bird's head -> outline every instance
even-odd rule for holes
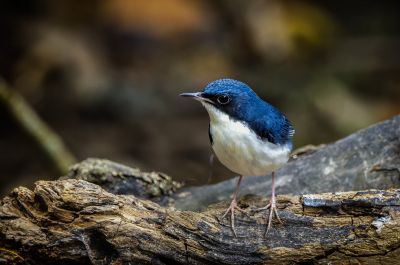
[[[244,123],[252,129],[260,138],[269,140],[269,142],[282,144],[289,143],[294,133],[293,127],[290,121],[277,109],[257,96],[257,95],[249,86],[242,82],[231,79],[222,79],[211,82],[207,85],[202,92],[188,93],[179,94],[184,97],[190,97],[201,102],[208,112],[212,122],[226,122],[225,117]]]
[[[207,85],[202,92],[188,93],[183,93],[179,95],[185,97],[190,97],[201,102],[205,106],[207,110],[216,108],[217,109],[232,116],[236,116],[236,112],[242,112],[243,114],[243,109],[249,109],[248,107],[253,104],[258,102],[260,99],[250,87],[244,83],[236,80],[230,79],[222,79],[211,82]]]

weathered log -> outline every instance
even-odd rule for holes
[[[238,214],[236,223],[238,238],[234,237],[229,225],[229,220],[219,218],[227,205],[223,203],[211,206],[202,212],[181,211],[170,208],[164,208],[153,202],[139,199],[133,196],[111,194],[97,185],[81,180],[70,179],[65,180],[37,182],[33,191],[22,187],[16,189],[2,200],[0,208],[0,263],[29,264],[245,264],[397,264],[400,257],[400,190],[348,192],[298,196],[278,196],[278,205],[284,225],[275,224],[267,236],[263,237],[266,226],[266,213],[255,213],[250,210],[266,203],[265,199],[253,196],[247,196],[241,199],[240,204],[250,216]]]
[[[326,264],[361,263],[365,264],[396,263],[400,255],[400,233],[399,229],[400,189],[336,193],[296,196],[278,196],[278,205],[285,225],[276,224],[265,239],[266,213],[254,213],[252,209],[263,206],[267,199],[254,196],[246,196],[240,200],[241,207],[247,210],[248,216],[237,215],[236,223],[238,238],[233,237],[228,220],[219,218],[226,207],[224,203],[212,205],[199,213],[181,210],[203,208],[214,202],[228,198],[233,189],[233,180],[209,186],[183,189],[174,193],[180,186],[165,174],[156,172],[145,173],[107,160],[90,159],[72,167],[69,174],[58,181],[37,181],[34,191],[18,187],[0,203],[0,263],[31,264],[52,264],[58,262],[65,264],[276,264]],[[400,115],[392,119],[366,129],[291,162],[278,172],[278,191],[295,194],[308,192],[335,191],[354,189],[399,187],[400,163]],[[264,177],[246,177],[242,186],[243,193],[268,194],[270,181]],[[173,206],[164,208],[158,204]],[[120,195],[116,194],[132,194],[136,196]]]
[[[171,177],[164,173],[158,172],[144,172],[137,168],[132,168],[104,159],[99,159],[89,158],[71,167],[68,174],[59,179],[76,179],[85,180],[92,183],[100,185],[105,190],[114,194],[126,194],[133,195],[142,199],[150,199],[162,205],[170,204],[172,199],[170,196],[183,185],[179,182],[173,181]]]

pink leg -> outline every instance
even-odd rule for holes
[[[237,210],[247,215],[247,213],[243,210],[238,207],[237,202],[237,196],[239,192],[241,180],[242,180],[243,176],[239,176],[239,177],[234,194],[230,205],[223,215],[222,218],[226,218],[225,217],[230,211],[231,213],[231,227],[235,237],[237,237],[234,224],[234,211]]]
[[[275,187],[275,172],[272,172],[272,192],[270,202],[264,207],[256,209],[256,211],[259,211],[269,209],[268,222],[267,231],[266,229],[265,235],[268,234],[269,231],[272,225],[272,221],[274,214],[276,218],[281,224],[283,223],[280,218],[278,214],[276,206]]]

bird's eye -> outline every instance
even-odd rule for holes
[[[231,98],[230,97],[226,95],[221,95],[223,96],[219,96],[217,99],[218,103],[223,104],[221,105],[228,104],[231,100]]]

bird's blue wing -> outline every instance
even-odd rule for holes
[[[250,126],[256,133],[261,139],[266,140],[274,144],[285,144],[290,143],[295,131],[292,124],[287,117],[280,113],[276,113],[278,114],[272,116],[270,112],[268,115],[260,116],[252,122],[249,123]]]

